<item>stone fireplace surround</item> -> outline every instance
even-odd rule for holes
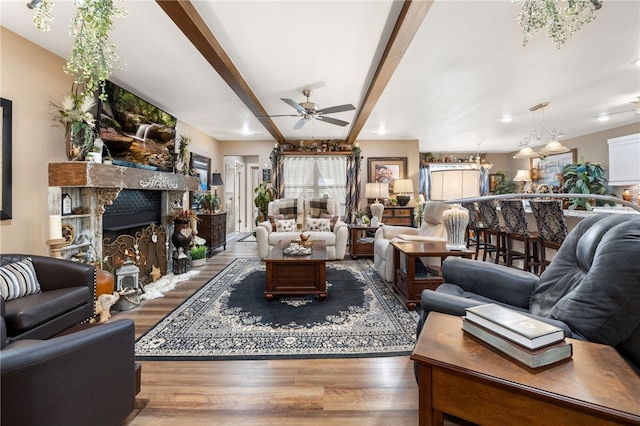
[[[111,257],[110,266],[115,268],[124,261],[127,256],[140,267],[141,282],[149,282],[152,266],[158,268],[162,274],[166,273],[172,248],[170,246],[171,224],[159,223],[143,224],[135,235],[121,235],[114,241],[103,239],[103,216],[106,206],[111,205],[124,188],[145,191],[160,191],[160,219],[178,207],[182,207],[184,192],[198,190],[198,179],[192,176],[89,162],[72,161],[66,162],[49,163],[49,215],[61,214],[61,196],[66,191],[75,191],[76,198],[81,199],[84,208],[88,209],[88,214],[76,217],[71,216],[69,220],[75,221],[84,234],[90,234],[103,244],[91,243],[98,259],[102,259],[106,253]]]

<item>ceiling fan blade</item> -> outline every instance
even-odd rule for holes
[[[303,127],[307,120],[305,118],[301,118],[295,125],[293,128],[295,130],[301,129]]]
[[[349,123],[345,121],[336,119],[331,117],[321,116],[317,116],[316,119],[332,124],[340,126],[347,126]]]
[[[283,101],[294,108],[300,113],[302,114],[306,114],[307,113],[306,109],[305,109],[299,105],[299,104],[292,100],[287,98],[281,98],[282,102]]]
[[[318,110],[319,115],[320,114],[324,114],[335,113],[339,112],[355,110],[356,109],[353,105],[349,104],[345,104],[343,105],[342,105],[331,107],[326,108]]]
[[[260,116],[256,116],[256,118],[261,118],[284,117],[300,117],[300,115],[298,114],[285,114],[281,115],[274,115]]]

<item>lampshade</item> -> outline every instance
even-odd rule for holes
[[[533,149],[528,146],[524,146],[519,152],[514,155],[514,158],[539,158],[540,156],[539,154],[534,151],[533,150]]]
[[[211,186],[223,186],[224,184],[221,175],[221,173],[212,173],[211,180]]]
[[[366,183],[365,188],[365,197],[371,199],[389,199],[389,187],[388,183]]]
[[[570,152],[570,149],[565,146],[563,146],[560,142],[556,140],[552,140],[552,141],[546,144],[546,146],[539,151],[539,154],[545,156],[564,153]]]
[[[398,179],[394,181],[394,192],[397,193],[413,193],[413,184],[411,179]]]
[[[513,180],[513,181],[518,182],[528,182],[532,180],[530,176],[530,174],[529,170],[525,170],[521,169],[522,170],[518,170]]]

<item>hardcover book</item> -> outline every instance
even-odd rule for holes
[[[531,368],[537,368],[550,365],[572,357],[572,344],[563,340],[554,344],[535,350],[529,350],[491,331],[468,320],[463,319],[463,330],[492,347]]]
[[[506,308],[496,304],[486,304],[466,309],[466,319],[484,327],[504,337],[529,349],[537,349],[563,340],[565,335],[562,329],[527,316],[511,309]]]

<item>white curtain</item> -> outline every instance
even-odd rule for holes
[[[283,162],[284,194],[284,198],[304,198],[305,192],[305,188],[313,187],[314,183],[314,172],[313,174],[315,160],[311,157],[299,156],[301,157],[287,156]]]
[[[346,198],[346,190],[347,170],[346,168],[347,158],[343,156],[328,156],[326,157],[318,157],[316,163],[321,180],[324,182],[324,186],[329,194],[329,198],[340,201],[341,205],[344,205]]]

